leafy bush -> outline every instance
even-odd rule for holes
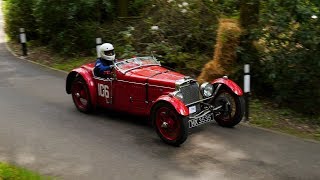
[[[68,0],[67,2],[63,0],[52,1],[42,0],[35,0],[37,1],[34,7],[34,15],[39,27],[38,32],[43,43],[48,43],[56,50],[64,54],[70,54],[81,51],[88,52],[89,47],[94,47],[93,43],[88,42],[94,42],[94,38],[97,37],[97,30],[100,22],[106,21],[104,19],[112,19],[112,5],[109,1],[103,0],[80,1],[76,0]]]
[[[100,23],[103,23],[114,18],[114,1],[110,2],[109,0],[59,0],[54,1],[42,0],[6,0],[6,31],[12,39],[16,39],[19,27],[25,27],[27,31],[28,39],[36,39],[40,41],[45,45],[49,45],[58,52],[71,55],[75,52],[78,53],[79,51],[90,52],[90,48],[94,47],[94,40],[97,36]]]
[[[205,62],[212,57],[213,47],[215,40],[215,33],[217,22],[217,18],[218,12],[206,7],[206,5],[202,2],[188,0],[182,1],[168,1],[157,0],[152,1],[152,5],[146,8],[145,17],[135,25],[133,25],[134,29],[130,34],[131,37],[135,43],[132,45],[135,50],[139,52],[145,51],[147,52],[154,51],[159,55],[159,59],[166,65],[182,70],[185,69],[192,70],[197,74]],[[200,20],[198,17],[204,17]]]
[[[7,0],[6,2],[5,0],[5,5],[4,12],[6,16],[5,17],[6,24],[5,29],[10,38],[18,42],[19,28],[25,28],[28,33],[28,37],[26,37],[30,40],[38,38],[37,37],[37,25],[35,21],[35,19],[32,13],[32,8],[35,1],[36,0]]]
[[[150,0],[131,0],[130,2],[129,0],[128,11],[129,15],[132,16],[137,16],[141,15],[142,11],[143,12],[142,8],[143,9],[145,5],[146,4],[150,2]]]
[[[295,1],[280,1],[274,0],[262,3],[261,23],[261,27],[256,35],[260,36],[257,44],[260,49],[260,59],[254,68],[258,68],[258,72],[261,79],[260,84],[270,92],[262,91],[275,97],[278,103],[288,105],[299,111],[310,114],[315,114],[320,112],[319,103],[320,105],[320,81],[319,77],[320,73],[320,22],[315,15],[319,16],[319,5],[310,1],[299,0]]]

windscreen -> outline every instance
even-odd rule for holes
[[[158,62],[154,57],[148,56],[144,56],[146,57],[136,57],[128,59],[120,60],[120,61],[115,63],[115,66],[122,72],[126,72],[130,70],[145,66],[150,66],[155,65],[159,66],[160,64],[159,60]]]

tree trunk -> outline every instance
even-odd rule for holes
[[[240,9],[240,24],[243,30],[243,33],[241,39],[241,47],[242,51],[240,55],[239,56],[239,61],[242,63],[249,63],[253,64],[258,58],[258,54],[256,49],[253,43],[256,40],[253,33],[252,34],[252,30],[258,27],[259,23],[259,14],[260,0],[241,0]]]
[[[242,27],[243,28],[249,30],[255,26],[258,25],[259,19],[259,13],[260,1],[258,0],[241,0],[240,9],[240,23]]]
[[[128,12],[129,0],[119,0],[118,3],[118,11],[119,17],[128,17]]]

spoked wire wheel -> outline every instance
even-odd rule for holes
[[[165,142],[172,145],[178,146],[184,142],[187,138],[188,134],[188,124],[186,119],[185,119],[179,114],[177,112],[170,104],[166,103],[160,103],[155,106],[153,113],[152,111],[152,115],[153,123],[154,124],[156,131],[160,138]]]
[[[244,112],[244,101],[242,96],[238,96],[229,90],[221,90],[217,95],[215,99],[214,100],[213,105],[216,107],[221,107],[214,114],[216,122],[220,125],[226,127],[232,127],[238,124],[242,119]]]
[[[71,92],[73,100],[75,105],[79,111],[87,113],[91,111],[92,107],[90,99],[90,95],[89,90],[86,83],[82,78],[78,77],[73,82],[71,88]]]
[[[162,107],[157,111],[156,118],[156,123],[159,130],[162,135],[165,138],[171,141],[176,140],[179,135],[181,130],[181,126],[178,119],[177,113],[173,110],[167,107]]]

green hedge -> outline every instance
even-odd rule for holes
[[[26,28],[26,31],[28,31],[28,38],[29,40],[36,39],[38,38],[37,27],[38,27],[35,19],[33,15],[33,9],[34,1],[36,0],[5,0],[4,3],[5,22],[6,22],[5,30],[6,32],[12,40],[18,41],[19,29],[20,28]]]
[[[49,45],[59,53],[71,55],[74,53],[85,52],[91,52],[88,50],[95,46],[94,41],[98,34],[99,24],[108,21],[115,17],[114,10],[114,3],[107,0],[57,0],[6,0],[5,4],[6,24],[6,32],[11,38],[17,40],[18,28],[22,27],[26,28],[27,34],[29,40],[38,40],[44,45]]]
[[[259,61],[256,61],[254,67],[260,79],[258,83],[260,90],[259,94],[269,95],[274,98],[280,104],[288,105],[298,111],[309,114],[320,114],[320,23],[320,2],[315,0],[298,0],[294,1],[284,0],[280,1],[276,0],[269,0],[271,1],[261,3],[262,9],[260,17],[261,25],[254,34],[258,37],[257,47],[259,48]],[[319,18],[311,18],[316,16]]]

